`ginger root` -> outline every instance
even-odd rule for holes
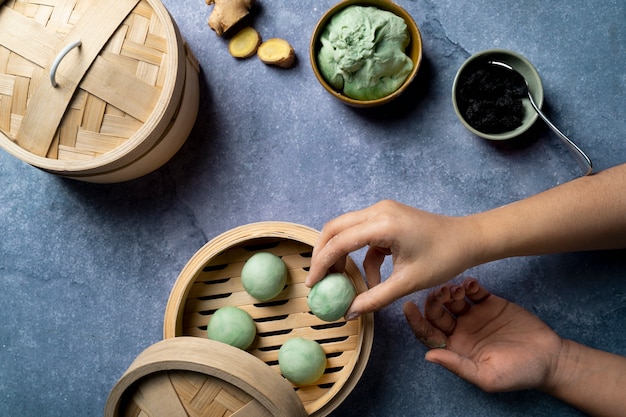
[[[254,55],[262,41],[259,33],[252,27],[245,27],[232,37],[228,45],[229,52],[233,57],[242,59],[250,57]]]
[[[288,68],[292,66],[295,61],[295,52],[293,48],[286,40],[279,38],[272,38],[262,43],[258,48],[257,55],[262,62],[269,65],[275,65],[284,68]]]
[[[206,5],[214,5],[214,7],[208,21],[208,25],[213,29],[218,36],[220,36],[226,32],[249,14],[250,9],[254,3],[254,0],[206,0]]]

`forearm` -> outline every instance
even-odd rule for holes
[[[624,407],[624,396],[626,388],[626,357],[621,356],[591,348],[570,340],[564,340],[562,351],[557,363],[553,376],[541,390],[593,416],[621,417],[626,415],[626,407]]]
[[[472,224],[477,235],[476,264],[508,257],[589,250],[626,248],[626,164],[603,171],[593,176],[579,178],[536,195],[505,206],[466,217],[468,221]]]

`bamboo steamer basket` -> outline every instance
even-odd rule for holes
[[[165,7],[156,0],[117,0],[113,2],[89,0],[7,0],[0,7],[0,146],[10,154],[33,166],[54,174],[88,182],[110,183],[130,180],[151,172],[163,165],[179,150],[191,131],[198,111],[199,97],[198,64]]]
[[[158,417],[217,416],[259,417],[305,417],[306,413],[298,397],[287,382],[258,359],[236,348],[215,341],[191,337],[182,337],[164,340],[145,349],[130,366],[111,391],[105,405],[104,417],[139,417],[143,416]]]
[[[310,263],[312,249],[320,233],[313,229],[292,223],[280,222],[259,222],[238,227],[216,237],[199,250],[190,260],[181,272],[174,286],[167,303],[164,321],[164,335],[166,339],[187,336],[207,339],[206,328],[210,317],[218,308],[229,305],[240,307],[249,313],[256,323],[257,336],[247,351],[264,363],[279,376],[278,351],[284,342],[293,337],[302,337],[319,341],[327,356],[327,368],[321,379],[308,386],[292,386],[310,416],[322,417],[329,414],[353,391],[365,368],[372,348],[374,325],[372,313],[353,321],[340,320],[330,323],[322,321],[310,312],[307,303],[308,289],[304,283]],[[248,295],[241,284],[240,273],[244,263],[250,256],[259,251],[270,252],[282,258],[288,269],[287,286],[275,299],[262,303]],[[358,293],[367,289],[361,274],[352,260],[348,258],[346,274],[354,283]]]

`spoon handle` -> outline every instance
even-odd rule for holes
[[[538,107],[533,98],[529,90],[528,91],[528,97],[532,106],[545,123],[548,125],[567,146],[575,156],[584,174],[582,175],[590,175],[593,170],[593,166],[589,157],[573,142],[558,129],[544,114]]]

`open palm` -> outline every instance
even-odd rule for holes
[[[425,304],[423,316],[415,304],[409,302],[404,305],[405,316],[417,338],[432,349],[426,355],[427,360],[437,363],[488,392],[507,391],[531,388],[540,388],[547,383],[555,368],[562,343],[561,338],[543,322],[528,311],[513,303],[491,294],[474,279],[467,279],[462,286],[446,285],[430,293]]]

